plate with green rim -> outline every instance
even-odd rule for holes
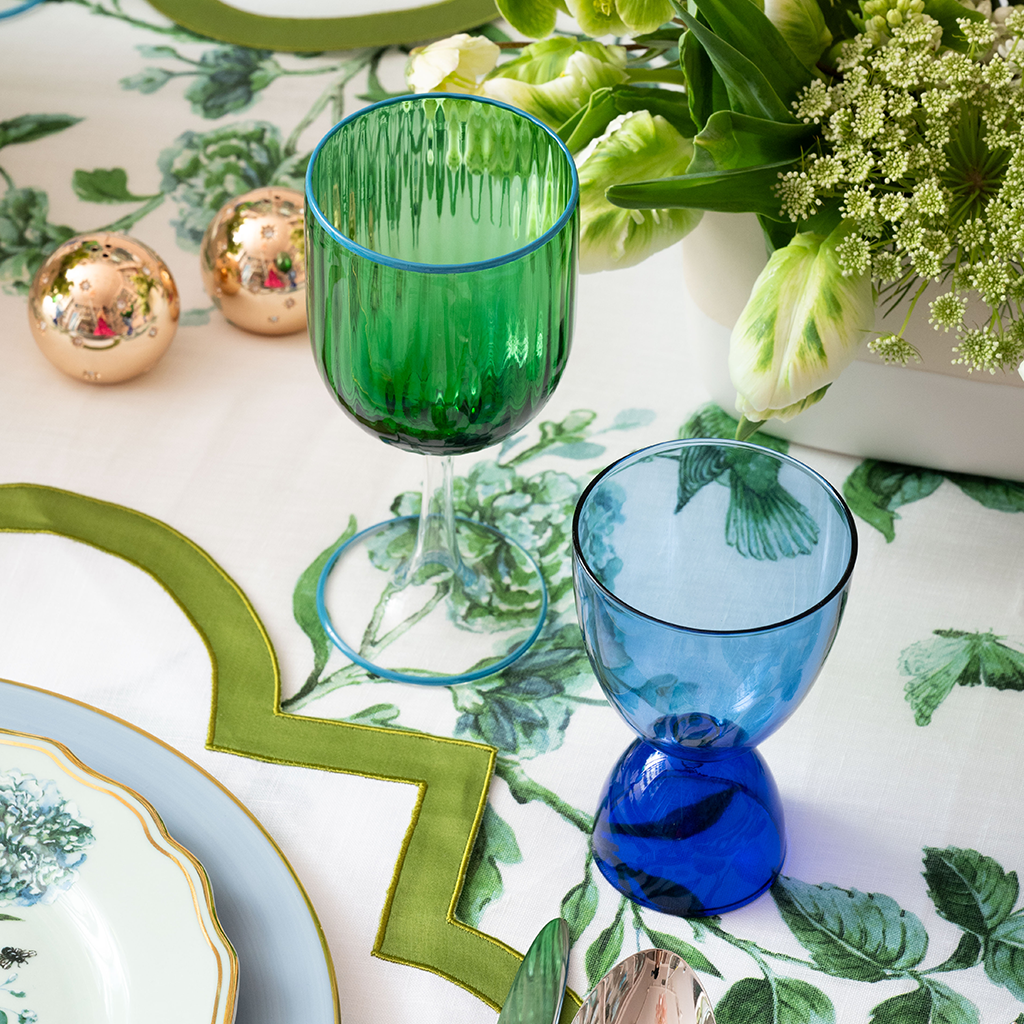
[[[124,721],[75,700],[22,684],[0,680],[0,728],[45,737],[66,747],[89,768],[139,795],[156,812],[169,834],[203,865],[215,900],[217,918],[238,959],[239,980],[236,1004],[236,1024],[341,1024],[334,968],[320,924],[305,892],[286,859],[251,813],[208,773],[168,745]],[[27,1009],[31,973],[44,963],[40,946],[19,945],[13,930],[19,923],[1,921],[0,945],[22,953],[37,952],[23,964],[12,963],[10,973],[21,970],[16,989],[25,982]],[[161,965],[176,978],[183,978],[174,947],[165,945]],[[211,1014],[176,1018],[222,1024]],[[19,917],[19,906],[3,905],[0,914]],[[82,879],[90,865],[87,860],[80,869]],[[90,818],[84,805],[81,817]]]
[[[314,52],[414,43],[432,40],[477,27],[495,19],[498,15],[494,0],[450,0],[393,10],[366,11],[364,3],[352,13],[331,17],[273,16],[251,12],[216,0],[149,0],[152,6],[179,25],[213,39],[242,46],[279,51]],[[345,0],[340,0],[338,6],[344,8]],[[346,0],[351,5],[358,0]]]

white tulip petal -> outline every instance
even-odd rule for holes
[[[874,300],[869,275],[842,276],[834,249],[850,229],[844,224],[827,237],[810,233],[798,234],[789,245],[773,253],[732,333],[729,362],[731,378],[739,396],[737,408],[752,420],[796,415],[789,411],[835,380],[851,361],[874,327]]]

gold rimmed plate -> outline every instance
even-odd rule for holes
[[[213,1024],[233,1024],[238,981],[238,960],[216,917],[210,883],[200,862],[169,835],[157,813],[140,794],[90,768],[63,744],[40,736],[0,729],[0,1003],[10,1019],[74,1020],[79,1024],[176,1024],[183,1020]]]

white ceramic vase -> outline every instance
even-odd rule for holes
[[[927,294],[919,303],[905,337],[922,353],[923,362],[906,367],[886,366],[864,346],[820,403],[786,423],[770,420],[767,431],[802,444],[853,455],[953,471],[1024,481],[1024,383],[1015,372],[970,374],[951,363],[953,335],[935,331],[928,323]],[[735,393],[728,372],[728,349],[732,329],[767,258],[762,232],[754,215],[706,213],[698,227],[683,240],[686,341],[712,399],[735,416]],[[898,308],[889,318],[877,317],[876,330],[898,330],[904,315]]]

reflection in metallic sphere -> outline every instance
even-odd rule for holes
[[[74,237],[55,250],[41,266],[30,289],[28,307],[31,331],[43,354],[63,372],[86,382],[105,384],[125,381],[151,369],[166,351],[176,332],[180,309],[177,287],[166,265],[151,249],[133,238],[106,232],[98,232]]]
[[[267,335],[287,334],[303,329],[306,323],[304,242],[303,233],[304,198],[301,193],[287,188],[267,187],[245,193],[224,205],[207,228],[201,247],[200,262],[204,286],[208,294],[230,322],[245,330]]]

